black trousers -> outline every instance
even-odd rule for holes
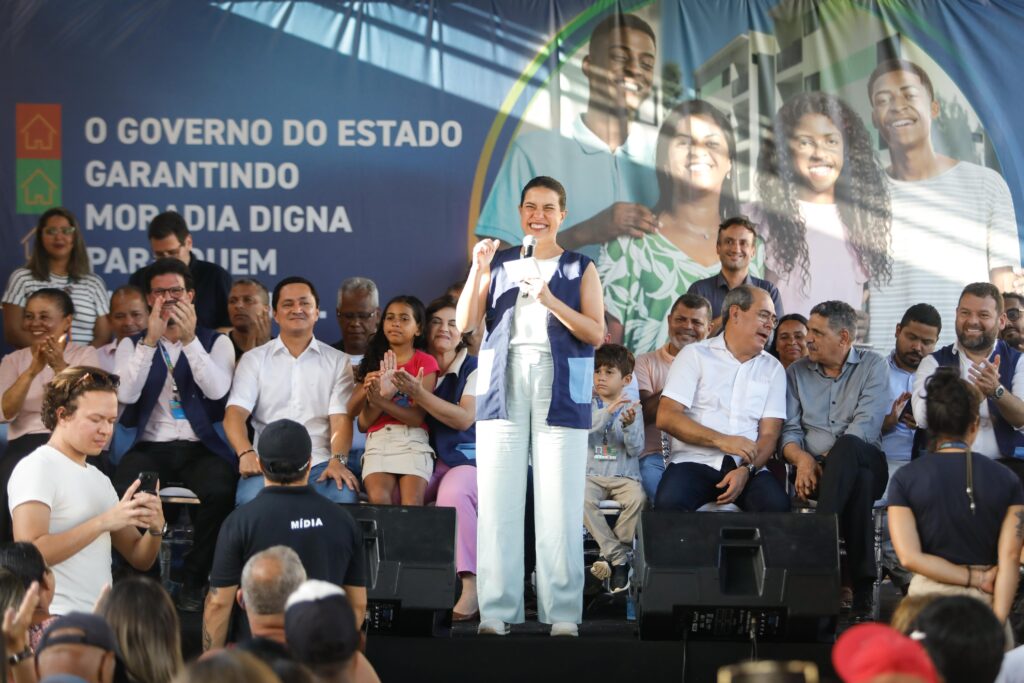
[[[199,498],[201,502],[192,518],[195,530],[193,547],[184,557],[184,583],[191,587],[202,586],[207,580],[211,569],[216,541],[222,522],[233,511],[238,475],[234,468],[200,442],[173,441],[169,442],[139,442],[125,454],[115,470],[114,485],[119,495],[123,495],[142,471],[154,471],[159,473],[161,487],[174,483],[179,483],[192,490]]]
[[[818,486],[818,499],[817,514],[838,514],[840,536],[845,539],[850,574],[855,583],[876,577],[874,550],[873,503],[884,493],[888,480],[888,471],[885,455],[881,450],[855,436],[844,435],[835,442],[827,457],[822,460],[823,474]]]
[[[0,461],[0,507],[0,543],[5,543],[13,541],[13,533],[11,517],[9,508],[8,483],[15,468],[18,463],[37,448],[47,443],[51,436],[48,432],[41,434],[26,434],[8,442],[7,446]]]

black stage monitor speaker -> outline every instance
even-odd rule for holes
[[[641,519],[635,570],[640,638],[650,640],[700,639],[823,642],[833,641],[839,610],[840,577],[837,522],[835,515],[780,513],[645,512]]]
[[[455,601],[456,573],[455,556],[456,517],[454,508],[414,506],[388,506],[354,505],[346,506],[362,529],[367,571],[367,626],[370,633],[413,636],[450,635],[452,605]]]

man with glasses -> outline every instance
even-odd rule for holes
[[[346,467],[352,440],[352,424],[347,405],[353,393],[354,377],[347,355],[314,338],[314,327],[319,317],[319,297],[313,284],[305,278],[295,276],[282,279],[274,288],[272,300],[274,317],[280,329],[278,338],[243,355],[235,375],[223,428],[237,457],[241,479],[237,486],[236,503],[241,506],[256,497],[265,485],[260,464],[261,435],[269,423],[286,417],[306,427],[312,442],[312,459],[309,486],[333,502],[352,503],[357,501],[358,478]],[[251,441],[245,424],[250,415],[256,437]]]
[[[348,355],[354,374],[363,358],[369,339],[375,333],[380,317],[378,288],[371,279],[363,277],[349,277],[339,286],[336,315],[342,338],[332,346]],[[357,421],[358,411],[352,409],[353,427],[352,447],[349,453],[348,466],[357,478],[361,478],[361,459],[365,450],[366,436],[358,427]]]
[[[724,301],[728,292],[741,285],[751,285],[762,289],[768,293],[773,303],[775,314],[780,317],[784,314],[781,297],[775,285],[768,281],[750,275],[750,264],[757,248],[757,234],[755,224],[742,216],[728,218],[720,224],[716,245],[717,252],[720,259],[721,269],[719,274],[694,282],[689,288],[687,293],[699,295],[707,299],[711,306],[711,333],[720,328]]]
[[[232,510],[237,478],[237,458],[213,426],[223,420],[227,395],[231,387],[235,359],[232,344],[225,335],[198,325],[194,301],[196,294],[190,270],[178,259],[164,258],[147,268],[146,295],[151,310],[146,331],[120,342],[114,361],[122,382],[117,397],[124,406],[120,424],[137,430],[129,449],[120,460],[114,478],[115,488],[122,494],[141,471],[156,471],[162,484],[179,483],[192,490],[201,502],[193,517],[195,536],[193,548],[185,555],[183,588],[177,606],[183,611],[201,611],[203,602],[203,589],[212,563],[214,546],[221,523]]]
[[[882,419],[890,412],[888,364],[878,353],[854,348],[857,329],[857,313],[847,302],[827,301],[812,307],[806,339],[809,355],[794,362],[787,369],[787,418],[781,441],[783,455],[796,469],[795,493],[802,499],[817,497],[817,514],[838,514],[840,536],[845,537],[850,574],[853,581],[853,607],[856,617],[871,613],[873,584],[876,574],[873,545],[872,506],[885,490],[888,479],[887,461],[881,447]]]
[[[174,258],[186,265],[195,284],[196,299],[195,308],[199,325],[210,329],[227,328],[231,326],[228,310],[228,300],[231,287],[231,277],[225,269],[214,263],[201,260],[192,254],[193,241],[187,224],[183,217],[175,211],[167,211],[156,216],[148,226],[147,233],[154,259]],[[130,278],[130,284],[145,290],[147,266],[135,272]]]
[[[1024,318],[1022,314],[1024,310],[1024,297],[1014,292],[1004,292],[1002,296],[1004,301],[1006,320],[1006,325],[1000,333],[1000,337],[1004,342],[1017,351],[1024,351]]]
[[[790,510],[790,499],[779,482],[764,467],[773,454],[786,414],[785,371],[780,362],[764,350],[776,322],[774,304],[766,291],[751,285],[739,285],[725,296],[722,308],[725,326],[723,335],[685,346],[676,356],[661,395],[656,422],[658,428],[671,436],[671,462],[665,470],[657,490],[655,508],[659,510],[696,510],[707,503],[736,504],[744,510],[758,512],[782,512]]]

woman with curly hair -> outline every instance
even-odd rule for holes
[[[766,277],[778,285],[786,311],[807,314],[815,303],[825,300],[842,300],[858,310],[863,309],[866,282],[886,283],[891,276],[890,233],[891,214],[889,195],[884,173],[873,152],[871,139],[860,117],[837,96],[814,91],[794,96],[777,112],[773,124],[773,135],[763,142],[759,159],[757,187],[761,205],[758,220],[764,232],[766,245]]]
[[[703,100],[689,100],[680,104],[669,113],[659,131],[655,161],[659,190],[659,200],[652,210],[658,219],[659,231],[641,238],[622,237],[603,245],[597,265],[604,288],[604,296],[612,342],[621,343],[636,354],[652,351],[668,341],[667,318],[674,302],[696,281],[717,275],[722,268],[716,247],[720,224],[724,219],[739,215],[735,137],[729,117]],[[759,244],[749,269],[752,275],[762,276],[763,253]]]

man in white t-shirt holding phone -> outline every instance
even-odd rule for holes
[[[53,432],[49,442],[24,458],[14,470],[8,488],[15,540],[34,543],[55,575],[56,588],[50,612],[59,616],[74,611],[91,612],[104,586],[111,583],[111,547],[116,548],[136,570],[149,570],[158,554],[165,524],[159,495],[139,491],[141,482],[136,480],[119,501],[109,478],[87,462],[87,457],[97,455],[107,445],[117,419],[117,376],[93,367],[70,367],[55,376],[45,389],[42,412],[43,423]]]

